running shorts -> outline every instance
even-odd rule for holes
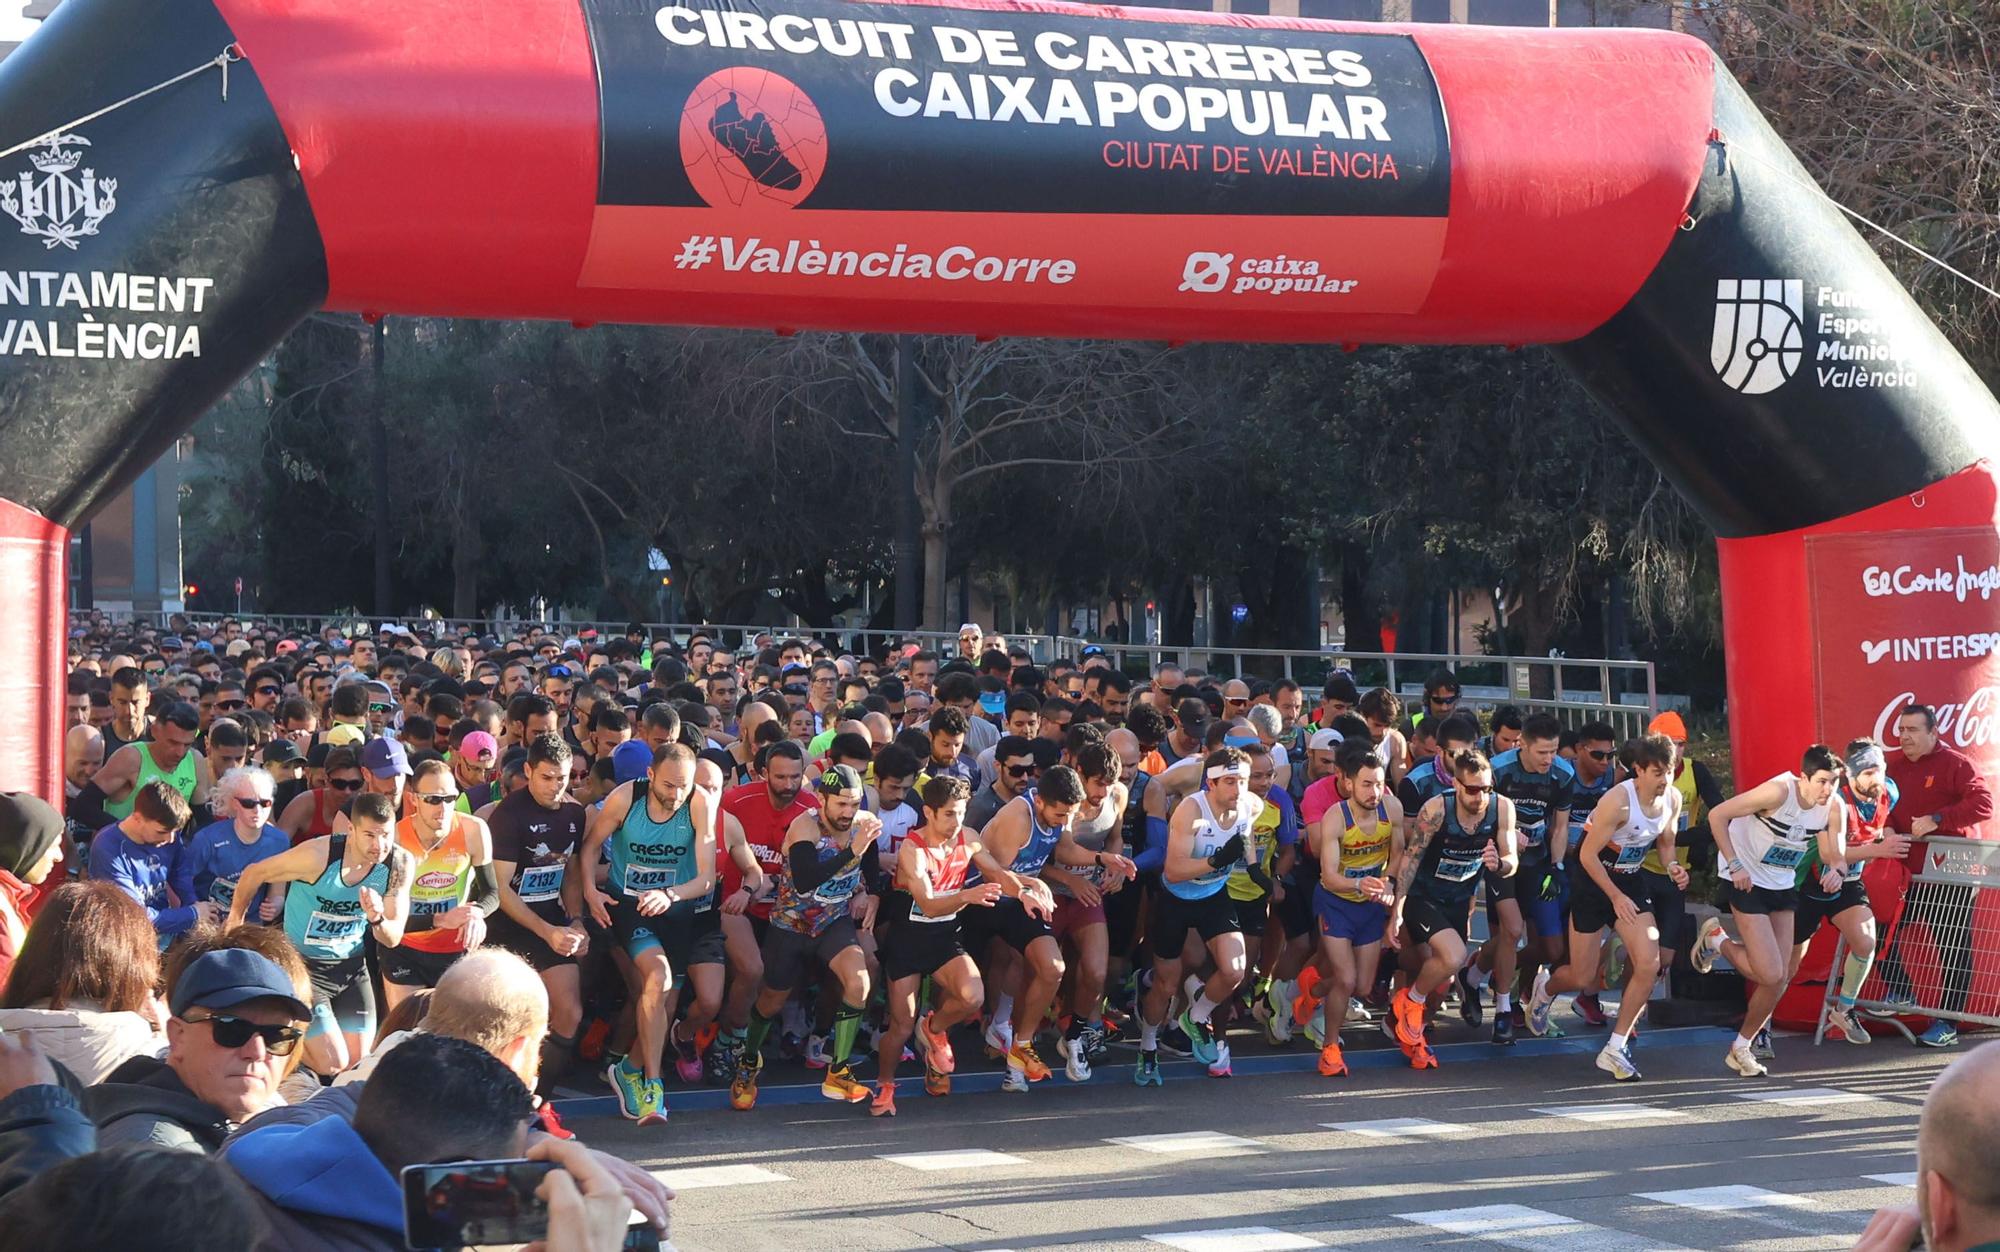
[[[1747,891],[1736,888],[1733,883],[1725,883],[1724,890],[1725,904],[1734,911],[1750,914],[1768,915],[1774,913],[1798,911],[1801,893],[1795,888],[1779,890],[1752,885]]]
[[[1504,898],[1515,899],[1526,924],[1539,936],[1561,936],[1566,934],[1564,916],[1570,902],[1571,886],[1565,873],[1555,869],[1552,862],[1524,863],[1511,879],[1497,879],[1500,889],[1494,890],[1495,878],[1489,874],[1486,909],[1490,929],[1497,929],[1497,900]],[[1552,880],[1555,888],[1551,894],[1546,887]]]
[[[1385,935],[1389,914],[1388,906],[1373,900],[1351,901],[1319,886],[1313,891],[1312,906],[1318,933],[1322,938],[1346,941],[1358,947],[1381,943]]]
[[[405,986],[434,988],[441,977],[465,952],[460,951],[436,953],[410,948],[406,946],[386,947],[377,944],[377,964],[385,981]]]
[[[1416,943],[1425,943],[1438,934],[1448,931],[1456,933],[1462,941],[1466,941],[1469,929],[1468,901],[1457,899],[1441,901],[1420,893],[1413,893],[1405,898],[1403,913],[1404,923]]]
[[[312,1019],[307,1034],[308,1038],[334,1033],[352,1033],[362,1036],[364,1046],[372,1044],[377,1022],[376,998],[363,953],[358,952],[342,961],[328,963],[306,962],[313,991]]]
[[[906,919],[892,922],[878,951],[885,980],[891,983],[910,977],[928,976],[947,963],[965,954],[958,918],[925,922],[910,921]]]
[[[1820,896],[1816,892],[1802,889],[1798,894],[1794,931],[1794,943],[1802,943],[1812,939],[1823,923],[1854,907],[1870,907],[1870,899],[1864,884],[1859,878],[1846,878],[1837,894],[1830,898]]]
[[[771,926],[763,941],[764,984],[769,989],[789,992],[795,989],[812,974],[815,967],[827,969],[843,949],[859,946],[856,927],[851,916],[843,916],[830,923],[818,936],[807,935],[776,925]]]
[[[1119,891],[1105,897],[1102,906],[1109,935],[1110,952],[1115,956],[1131,953],[1137,936],[1143,908],[1149,892],[1155,894],[1159,891],[1157,874],[1142,873],[1137,880],[1128,883]],[[1133,954],[1136,961],[1140,954]]]
[[[614,898],[611,908],[614,936],[629,956],[636,957],[647,950],[658,949],[664,953],[676,986],[686,970],[698,965],[721,965],[727,960],[718,914],[713,907],[701,907],[706,901],[682,901],[670,907],[665,913],[649,917],[638,914],[635,898]]]
[[[576,964],[576,957],[560,955],[543,939],[512,919],[497,913],[489,921],[485,946],[504,948],[522,957],[539,973],[563,966]]]
[[[1172,961],[1181,959],[1187,936],[1192,929],[1206,942],[1226,933],[1241,933],[1233,903],[1223,889],[1208,896],[1189,901],[1164,890],[1156,897],[1150,931],[1155,957]]]
[[[1077,898],[1070,896],[1058,896],[1051,924],[1052,931],[1058,939],[1070,938],[1086,927],[1107,924],[1106,905],[1111,897],[1106,897],[1100,903],[1093,905],[1083,905]],[[1129,883],[1125,890],[1132,890]]]
[[[1284,897],[1276,904],[1275,913],[1288,941],[1318,933],[1314,894],[1318,889],[1317,874],[1311,879],[1294,878],[1286,882]]]
[[[1054,934],[1050,923],[1029,913],[1018,898],[1004,897],[991,906],[971,908],[960,914],[963,941],[969,950],[979,952],[991,938],[998,937],[1015,950],[1023,953],[1037,939]]]
[[[1570,867],[1571,889],[1571,925],[1580,934],[1595,934],[1615,925],[1616,915],[1613,901],[1600,889],[1579,860]],[[1654,906],[1643,872],[1630,873],[1606,872],[1614,888],[1629,899],[1641,913],[1650,913]]]
[[[1272,909],[1268,894],[1253,900],[1231,899],[1230,903],[1236,920],[1236,929],[1247,936],[1262,936],[1270,921]]]

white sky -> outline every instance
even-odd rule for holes
[[[18,43],[26,39],[42,23],[21,17],[21,5],[15,0],[0,0],[0,42]]]

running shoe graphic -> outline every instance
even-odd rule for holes
[[[777,190],[794,191],[802,185],[803,173],[785,155],[769,121],[761,111],[744,117],[736,93],[732,91],[710,117],[707,127],[718,143],[742,163],[746,172],[760,184]]]

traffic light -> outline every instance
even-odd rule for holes
[[[184,597],[191,598],[199,594],[199,589],[196,584],[191,583],[184,585]]]

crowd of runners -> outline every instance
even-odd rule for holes
[[[1771,1013],[1820,927],[1838,928],[1846,955],[1824,1021],[1829,1038],[1870,1042],[1857,1002],[1879,946],[1862,868],[1874,858],[1920,859],[1911,837],[1969,832],[1992,815],[1988,786],[1920,704],[1902,711],[1894,744],[1797,745],[1799,768],[1725,796],[1670,712],[1635,737],[1503,705],[1481,719],[1449,671],[1431,674],[1415,707],[1336,668],[1322,687],[1206,675],[1171,664],[1134,676],[1098,647],[1046,664],[969,624],[945,656],[913,644],[849,654],[805,638],[761,637],[733,651],[712,636],[433,633],[398,625],[306,635],[230,620],[175,632],[95,622],[72,635],[63,811],[18,794],[0,807],[0,1130],[20,1099],[60,1123],[58,1104],[103,1147],[124,1142],[221,1155],[274,1228],[319,1237],[358,1220],[348,1188],[319,1189],[327,1161],[408,1162],[487,1153],[560,1152],[574,1184],[663,1215],[666,1201],[645,1174],[573,1144],[547,1101],[559,1081],[600,1074],[632,1121],[665,1122],[672,1088],[725,1086],[733,1109],[754,1109],[767,1063],[788,1056],[819,1072],[821,1095],[894,1116],[901,1070],[941,1097],[968,1054],[1004,1060],[1003,1091],[1026,1092],[1058,1070],[1083,1083],[1120,1047],[1139,1086],[1162,1086],[1171,1057],[1229,1076],[1232,1045],[1311,1046],[1327,1079],[1347,1074],[1346,1046],[1379,1029],[1419,1071],[1437,1066],[1433,1020],[1450,1011],[1498,1045],[1565,1027],[1604,1029],[1596,1066],[1618,1082],[1640,1078],[1632,1044],[1679,951],[1703,975],[1724,958],[1748,983],[1748,1009],[1724,1063],[1745,1078],[1767,1073]],[[0,1221],[38,1188],[106,1186],[76,1150],[0,1203]],[[1931,926],[1948,962],[1967,951],[1969,908]],[[1877,998],[1911,1009],[1911,973],[1886,960]],[[1690,870],[1716,875],[1715,910],[1689,906]],[[22,1177],[0,1134],[0,1197]],[[484,1140],[464,1119],[490,1104]],[[1957,1042],[1942,1020],[1920,1042]]]

